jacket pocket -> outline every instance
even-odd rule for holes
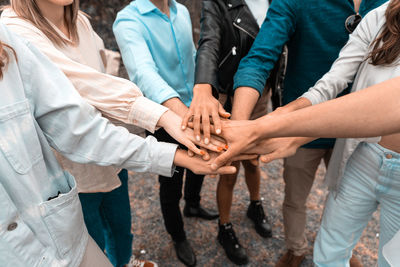
[[[34,119],[31,113],[28,101],[24,100],[5,107],[0,108],[0,149],[4,154],[10,164],[18,174],[25,174],[30,170],[32,166],[43,158],[40,144],[34,123]]]
[[[237,49],[236,46],[233,46],[231,50],[230,50],[228,54],[226,54],[220,62],[218,66],[220,69],[222,65],[227,62],[227,61],[231,55],[234,56],[236,56],[237,53],[236,50]]]
[[[0,251],[0,259],[4,261],[5,265],[0,264],[2,266],[39,266],[45,254],[45,248],[41,242],[38,239],[31,229],[21,218],[17,208],[9,196],[4,187],[0,183],[0,243],[2,248]]]
[[[63,258],[72,250],[78,247],[84,240],[85,232],[87,232],[84,222],[83,215],[80,202],[78,197],[76,185],[74,178],[68,172],[64,172],[71,190],[69,192],[60,194],[55,198],[40,204],[40,208],[42,212],[42,218],[57,249],[59,256]]]

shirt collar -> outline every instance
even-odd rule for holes
[[[148,13],[149,13],[155,10],[159,10],[158,9],[150,0],[136,0],[136,5],[139,11],[142,15]],[[174,0],[169,0],[169,4],[171,11],[175,11],[175,13],[177,8],[176,5],[176,1]]]

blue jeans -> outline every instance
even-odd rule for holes
[[[114,266],[119,267],[128,263],[132,254],[132,244],[133,236],[131,232],[131,215],[128,191],[128,172],[124,168],[118,175],[121,181],[122,185],[110,192],[102,193],[80,193],[79,195],[82,207],[85,223],[89,233],[96,242],[100,249],[105,250],[110,261]]]
[[[369,220],[380,204],[380,236],[378,262],[379,267],[390,267],[382,255],[382,248],[394,235],[400,228],[400,154],[384,148],[377,144],[361,143],[351,157],[346,167],[342,181],[336,196],[334,192],[329,193],[324,212],[321,225],[314,247],[314,263],[318,266],[330,266],[334,267],[349,266],[351,254]]]

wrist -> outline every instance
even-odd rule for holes
[[[195,95],[199,94],[203,94],[212,95],[212,86],[209,84],[195,84],[193,88],[193,94]]]

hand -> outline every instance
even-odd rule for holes
[[[190,157],[185,150],[178,149],[175,154],[174,163],[176,166],[180,166],[189,169],[196,174],[210,174],[214,175],[217,174],[232,174],[236,172],[236,168],[233,166],[223,166],[219,168],[213,169],[211,167],[212,162],[213,162],[217,155],[216,153],[210,153],[211,158],[207,161],[203,160],[201,157],[197,156]]]
[[[229,118],[230,114],[224,110],[222,106],[217,99],[212,96],[212,89],[210,84],[196,84],[193,89],[194,95],[191,105],[188,111],[183,118],[182,125],[182,129],[186,129],[189,119],[193,117],[193,124],[194,134],[197,141],[201,140],[200,134],[200,130],[202,126],[204,137],[204,143],[208,144],[210,140],[210,115],[215,128],[217,134],[221,133],[222,129],[221,128],[220,116],[224,118]]]
[[[259,141],[258,140],[257,121],[244,121],[222,120],[222,124],[223,130],[220,136],[226,141],[228,146],[226,151],[219,155],[214,161],[212,165],[213,168],[216,169],[235,159],[237,159],[240,155],[247,156],[243,154],[255,154],[251,152],[257,145]],[[212,126],[210,131],[215,132],[213,126]],[[189,124],[190,127],[193,124]],[[254,159],[254,155],[252,156]]]
[[[276,138],[266,139],[261,142],[258,147],[257,145],[257,150],[263,154],[260,158],[261,162],[267,163],[277,159],[281,159],[289,157],[294,155],[299,147],[308,142],[308,138],[298,137],[285,137],[283,138]]]
[[[210,137],[210,140],[208,144],[206,144],[202,141],[197,141],[194,137],[193,130],[191,129],[181,130],[181,125],[182,119],[176,114],[170,110],[169,110],[163,114],[159,120],[158,125],[164,128],[166,132],[170,135],[177,141],[185,146],[196,154],[198,155],[205,156],[207,153],[203,150],[199,149],[196,145],[207,149],[213,151],[217,152],[221,152],[223,149],[227,149],[226,144],[216,137]]]

